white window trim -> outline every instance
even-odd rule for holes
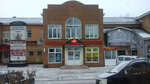
[[[48,48],[48,64],[57,64],[62,63],[62,48]],[[61,49],[61,53],[60,51],[61,55],[61,61],[59,62],[49,62],[49,52],[50,54],[49,49]],[[53,52],[56,53],[56,52],[57,51]]]
[[[48,32],[47,30],[48,34],[48,39],[62,39],[62,25],[58,24],[48,24]],[[58,28],[54,27],[56,28],[52,28],[52,38],[49,38],[49,28],[50,30],[49,25],[59,25],[60,27],[60,38],[58,38],[58,32],[59,34]],[[53,37],[53,29],[56,29],[56,38]]]
[[[97,24],[85,24],[85,39],[99,39],[99,25]],[[98,37],[92,37],[86,37],[86,28],[90,28],[89,29],[88,31],[91,32],[90,31],[91,27],[86,27],[86,25],[98,25],[98,31],[97,29],[98,33]],[[95,31],[94,27],[93,30],[94,31]],[[89,32],[89,36],[90,36],[90,34]],[[93,32],[93,34],[94,34],[94,33]]]
[[[100,58],[99,51],[99,47],[85,47],[85,62],[88,63],[99,63],[100,60],[99,59]],[[98,56],[99,54],[98,58],[98,61],[92,61],[94,60],[90,61],[87,61],[86,56],[86,49],[89,48],[93,48],[91,49],[96,48],[98,48]],[[91,51],[92,53],[92,58],[93,56],[93,50]]]
[[[82,38],[82,24],[80,20],[78,18],[74,17],[69,17],[71,18],[67,19],[65,23],[65,38],[67,39],[73,39],[71,31],[70,32],[70,37],[68,38],[66,35],[66,30],[67,26],[76,27],[80,27],[81,31],[80,29],[81,33],[81,37],[77,37],[77,29],[75,29],[75,38],[77,39],[81,39]],[[73,20],[73,25],[70,25],[66,24],[68,20],[72,18],[75,18],[79,20],[81,24],[81,25],[74,25],[74,19]],[[71,28],[69,29],[71,30]]]

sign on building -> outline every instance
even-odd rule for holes
[[[25,61],[26,59],[26,27],[24,22],[13,22],[9,25],[11,25],[10,34],[10,41],[11,39],[10,44],[10,57],[11,55],[10,60],[13,61]]]

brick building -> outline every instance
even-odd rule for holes
[[[96,66],[104,66],[103,44],[103,10],[98,8],[98,5],[85,5],[79,2],[75,1],[69,1],[59,5],[48,5],[48,8],[43,10],[43,22],[44,34],[44,38],[45,46],[44,44],[45,51],[43,63],[45,67],[58,67],[72,65],[77,65]]]

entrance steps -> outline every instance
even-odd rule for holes
[[[66,65],[68,66],[63,66],[59,68],[61,69],[88,69],[88,66],[82,65]]]

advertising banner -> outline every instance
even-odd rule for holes
[[[11,31],[10,41],[11,39],[10,44],[10,57],[11,55],[10,60],[13,61],[25,61],[26,59],[26,26],[11,26],[11,30],[10,33]]]
[[[20,40],[26,40],[26,27],[24,26],[11,26],[11,32],[10,39],[13,40],[17,41]]]
[[[10,46],[26,46],[26,41],[10,41]]]

